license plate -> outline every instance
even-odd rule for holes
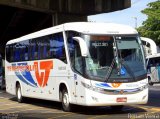
[[[117,100],[115,101],[120,102],[127,102],[127,97],[120,97],[122,98],[117,98]]]

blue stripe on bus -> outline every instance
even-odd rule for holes
[[[37,85],[31,75],[30,71],[24,70],[26,71],[22,71],[21,73],[25,78],[25,79],[31,83],[33,85],[37,87]],[[27,66],[27,63],[18,63],[19,66]]]
[[[110,84],[104,83],[97,83],[96,86],[106,88],[107,86],[107,88],[112,86],[108,85]]]
[[[16,76],[23,82],[28,85],[29,85],[33,87],[36,87],[34,86],[33,86],[26,81],[21,75],[19,72],[15,72]]]
[[[26,70],[21,72],[15,72],[16,75],[20,80],[23,81],[24,83],[31,85],[32,87],[37,87],[37,85],[33,79],[30,72]],[[17,65],[19,66],[26,66],[27,65],[27,63],[18,63]],[[16,64],[12,64],[12,66],[16,66]],[[23,74],[21,75],[21,74]],[[23,77],[22,76],[23,75]],[[27,81],[29,81],[27,82]],[[23,78],[24,77],[24,78]],[[27,81],[26,81],[27,80]],[[29,82],[29,83],[28,82]],[[31,83],[31,84],[30,84]]]
[[[25,77],[25,79],[31,83],[35,86],[37,86],[37,85],[33,79],[30,72],[28,71],[24,71],[20,73]]]

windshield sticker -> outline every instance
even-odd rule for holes
[[[93,45],[91,46],[98,47],[105,47],[109,46],[108,43],[104,42],[96,42],[91,44]]]
[[[120,71],[121,75],[125,75],[126,74],[126,70],[123,66]]]

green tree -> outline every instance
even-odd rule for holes
[[[138,31],[141,35],[141,36],[146,37],[153,39],[156,43],[158,45],[160,45],[160,0],[157,0],[157,1],[149,3],[147,6],[148,6],[147,8],[141,11],[142,13],[147,15],[148,17],[142,24],[142,26],[137,29]]]

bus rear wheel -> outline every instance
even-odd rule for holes
[[[67,112],[71,111],[71,105],[69,101],[69,95],[67,89],[63,89],[62,94],[62,109]]]
[[[20,103],[24,102],[23,101],[23,97],[21,91],[21,87],[19,83],[16,88],[16,93],[17,101]]]

